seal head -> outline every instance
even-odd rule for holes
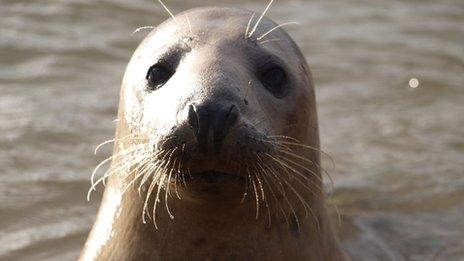
[[[331,228],[325,208],[320,170],[318,126],[314,90],[309,68],[301,52],[289,36],[277,24],[266,18],[259,19],[250,11],[227,8],[202,8],[191,10],[163,23],[147,36],[135,52],[127,67],[120,94],[119,119],[111,168],[105,176],[109,178],[98,217],[82,255],[82,259],[153,260],[207,260],[220,258],[226,260],[339,260],[343,257]]]
[[[179,159],[182,170],[188,169],[192,177],[206,180],[220,180],[228,176],[247,177],[252,164],[258,162],[258,156],[268,153],[275,147],[268,137],[280,135],[292,137],[302,142],[313,141],[310,145],[317,147],[317,126],[307,126],[316,120],[313,89],[306,63],[299,50],[285,32],[280,30],[268,36],[278,41],[266,42],[269,38],[258,39],[268,30],[277,25],[266,18],[260,22],[260,29],[252,35],[246,35],[246,24],[250,18],[250,12],[233,9],[197,9],[162,24],[147,37],[136,51],[127,68],[121,95],[124,121],[132,134],[150,140],[154,152],[175,150],[170,160]],[[165,154],[159,154],[158,160]]]

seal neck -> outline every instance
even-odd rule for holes
[[[114,260],[181,260],[189,257],[194,260],[205,260],[223,256],[225,260],[232,259],[245,260],[250,259],[269,259],[280,260],[287,258],[294,260],[334,260],[325,255],[329,253],[337,253],[338,249],[328,222],[328,216],[321,204],[313,202],[313,212],[305,216],[302,209],[296,209],[299,215],[298,221],[293,217],[287,216],[287,221],[275,209],[268,215],[272,215],[271,224],[268,223],[266,209],[260,206],[261,212],[256,220],[255,212],[256,208],[252,200],[233,206],[229,204],[221,205],[202,204],[198,202],[185,200],[170,200],[170,209],[174,216],[172,220],[165,209],[160,209],[157,216],[157,230],[152,219],[147,219],[146,224],[142,222],[143,201],[135,190],[129,190],[123,195],[115,180],[110,180],[105,191],[98,218],[82,256],[86,260]],[[164,198],[158,203],[164,207]]]

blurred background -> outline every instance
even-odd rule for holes
[[[267,16],[278,22],[298,21],[300,25],[286,28],[304,52],[314,74],[319,112],[322,149],[333,157],[335,166],[326,158],[323,165],[335,180],[334,190],[328,186],[329,206],[337,225],[336,205],[341,215],[341,225],[336,226],[345,250],[356,260],[464,260],[464,2],[460,0],[413,0],[403,1],[381,0],[277,0]],[[93,150],[97,144],[113,137],[120,83],[127,63],[133,51],[147,32],[131,35],[137,27],[158,24],[167,18],[167,14],[155,0],[0,0],[0,260],[73,260],[77,258],[96,215],[102,188],[89,204],[84,198],[90,183],[90,173],[97,163],[111,154],[111,145],[94,157]],[[241,7],[261,12],[268,1],[166,0],[166,4],[176,13],[190,8],[207,5]]]

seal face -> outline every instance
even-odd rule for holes
[[[140,45],[129,62],[122,84],[117,134],[112,166],[103,178],[110,177],[98,218],[83,254],[83,258],[152,259],[185,259],[188,255],[201,260],[222,256],[226,259],[285,259],[306,260],[310,258],[334,260],[342,257],[332,233],[324,207],[320,171],[318,126],[313,85],[307,64],[299,49],[287,34],[269,19],[261,17],[252,25],[253,14],[245,10],[225,8],[200,8],[181,14],[155,28]],[[99,230],[113,231],[98,251],[90,250],[96,244]],[[130,187],[137,187],[143,202]],[[157,211],[157,206],[163,204],[166,211]],[[155,225],[149,229],[141,221]],[[114,195],[121,201],[114,205]]]
[[[269,139],[268,135],[287,135],[299,139],[307,135],[306,128],[299,128],[301,133],[289,133],[289,125],[299,123],[298,119],[310,119],[309,108],[313,91],[310,79],[305,71],[305,62],[297,48],[283,31],[275,34],[282,43],[269,43],[261,44],[256,40],[263,32],[256,32],[254,36],[245,36],[245,24],[251,16],[248,11],[235,11],[222,17],[210,10],[192,12],[163,24],[153,31],[136,51],[128,66],[124,81],[122,95],[125,120],[133,135],[149,140],[154,152],[175,150],[170,157],[170,161],[181,160],[181,174],[187,170],[191,173],[190,182],[192,177],[211,176],[211,173],[223,173],[214,179],[225,179],[228,175],[245,178],[248,174],[246,167],[258,161],[258,156],[270,152],[275,147]],[[277,25],[267,19],[260,24],[265,28],[271,28]],[[157,160],[166,155],[160,153]],[[208,21],[201,24],[196,21]]]

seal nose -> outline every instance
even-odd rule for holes
[[[221,148],[225,138],[230,130],[236,123],[239,117],[239,111],[235,105],[227,106],[216,104],[204,104],[206,105],[197,106],[191,105],[189,106],[188,121],[190,126],[194,132],[198,142],[201,151],[205,153],[209,151],[219,152]]]

